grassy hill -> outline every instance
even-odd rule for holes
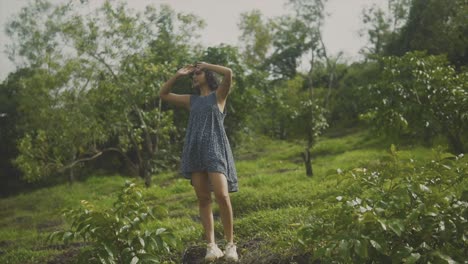
[[[234,234],[240,257],[241,263],[257,263],[261,259],[262,263],[302,263],[307,257],[307,253],[302,252],[298,246],[296,233],[298,228],[311,217],[310,209],[319,201],[327,200],[331,201],[340,195],[340,189],[335,188],[338,184],[336,171],[377,163],[388,151],[389,145],[366,131],[360,130],[351,130],[334,135],[330,134],[321,138],[313,150],[313,161],[314,177],[307,177],[300,154],[303,148],[298,142],[272,140],[262,136],[258,136],[245,143],[234,153],[239,181],[239,192],[230,194],[234,213]],[[81,200],[86,199],[101,208],[109,208],[116,199],[116,195],[128,178],[117,175],[113,176],[94,175],[83,182],[77,182],[70,186],[65,184],[18,195],[0,200],[0,263],[71,263],[84,243],[80,241],[76,241],[67,246],[57,243],[49,244],[44,242],[44,238],[53,231],[65,228],[67,223],[59,212],[64,208],[74,208],[79,206]],[[170,228],[181,241],[181,248],[166,257],[180,264],[183,258],[197,264],[204,255],[204,246],[202,226],[198,214],[197,200],[189,181],[173,172],[167,172],[153,176],[154,186],[145,190],[143,196],[146,202],[155,208],[157,220],[146,224],[146,229],[155,229],[161,227]],[[417,146],[398,146],[401,156],[423,161],[431,159],[431,149]],[[224,245],[221,221],[217,204],[213,203],[215,223],[215,236],[218,244]],[[139,185],[143,185],[143,180],[135,179]]]

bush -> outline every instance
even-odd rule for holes
[[[454,154],[464,153],[467,134],[468,114],[468,71],[457,72],[449,63],[445,55],[428,55],[423,51],[407,52],[403,57],[388,56],[382,58],[383,70],[379,80],[362,89],[368,102],[368,110],[359,117],[368,121],[373,129],[396,141],[402,136],[409,136],[415,139],[423,139],[428,146],[436,136],[440,135],[446,138]]]
[[[148,219],[155,218],[150,207],[146,206],[142,198],[142,193],[140,188],[134,183],[127,181],[113,206],[110,210],[97,210],[94,205],[85,200],[81,200],[81,207],[77,209],[69,209],[63,210],[63,215],[67,218],[71,220],[71,230],[53,232],[46,240],[51,241],[55,239],[61,239],[66,245],[73,239],[81,238],[86,242],[91,241],[91,250],[87,250],[80,256],[81,262],[88,263],[145,263],[152,262],[159,263],[162,253],[169,252],[171,247],[176,247],[177,245],[174,235],[168,230],[164,228],[159,228],[155,231],[141,230],[141,227]]]
[[[427,164],[419,165],[413,160],[401,160],[393,144],[390,155],[373,169],[357,168],[345,171],[339,171],[338,176],[343,182],[342,195],[336,197],[336,203],[330,202],[317,208],[314,215],[298,232],[299,241],[305,249],[312,252],[314,257],[325,262],[334,260],[349,263],[463,263],[468,252],[466,233],[467,227],[468,199],[467,183],[468,163],[464,155],[455,156],[437,151],[436,158]]]

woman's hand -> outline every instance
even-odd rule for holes
[[[188,75],[195,70],[195,67],[192,65],[187,65],[177,71],[177,75],[182,76],[184,76]]]
[[[196,62],[194,65],[197,70],[201,70],[205,68],[207,68],[205,67],[209,64],[205,62]]]

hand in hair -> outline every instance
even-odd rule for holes
[[[195,67],[192,65],[187,65],[177,71],[178,76],[179,75],[184,76],[188,75],[194,71],[195,71]]]
[[[206,68],[207,63],[205,62],[195,62],[194,65],[195,68],[199,70],[201,70],[205,68]]]

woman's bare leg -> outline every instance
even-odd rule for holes
[[[208,176],[206,172],[192,172],[192,183],[194,187],[198,200],[200,217],[201,219],[205,234],[205,238],[207,241],[207,243],[215,243],[213,217],[211,206],[211,193],[209,185]]]
[[[233,212],[228,191],[228,186],[226,177],[223,173],[215,172],[208,172],[209,179],[213,185],[215,196],[220,209],[221,219],[223,224],[224,232],[227,242],[233,242]]]

